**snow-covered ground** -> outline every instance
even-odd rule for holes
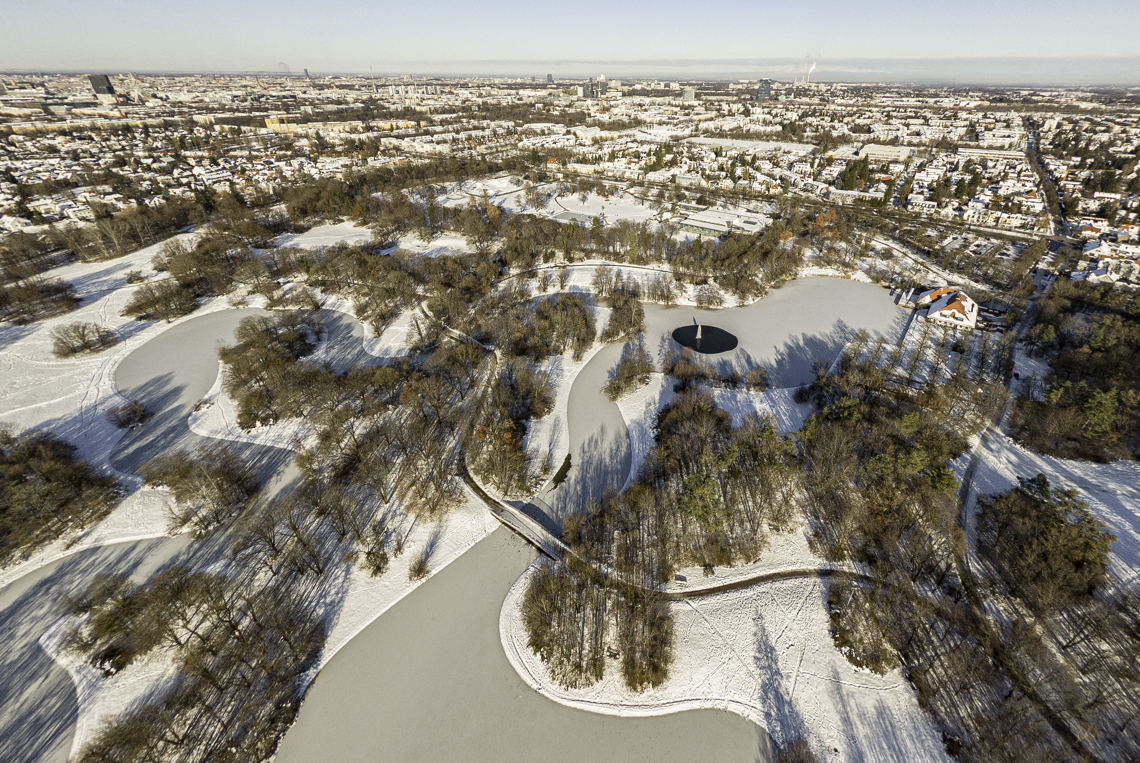
[[[320,225],[300,234],[286,234],[279,236],[272,242],[274,246],[289,248],[318,248],[330,246],[341,243],[350,245],[365,244],[372,242],[372,231],[368,228],[359,226],[350,220],[342,223]]]
[[[1046,475],[1052,487],[1074,488],[1089,505],[1091,510],[1117,538],[1112,547],[1111,564],[1122,578],[1131,579],[1140,574],[1140,463],[1123,461],[1106,464],[1060,459],[1034,453],[1020,446],[1006,435],[995,432],[980,445],[978,466],[974,475],[974,488],[967,510],[973,513],[978,493],[993,494],[1004,492],[1017,484],[1017,477],[1031,478],[1040,473]],[[964,472],[969,458],[969,452],[956,464],[960,475]]]
[[[657,219],[657,212],[637,198],[627,192],[608,197],[601,196],[591,191],[584,198],[578,194],[570,194],[555,196],[546,204],[545,211],[552,216],[556,216],[564,212],[568,212],[590,218],[601,216],[607,225],[622,220],[640,223]]]
[[[396,246],[386,251],[390,252],[397,249],[429,257],[457,256],[469,253],[473,251],[468,245],[465,237],[452,233],[445,232],[438,235],[426,242],[414,235],[406,235],[398,239]]]
[[[624,687],[618,662],[610,658],[601,682],[582,690],[567,690],[554,682],[537,656],[529,649],[521,614],[521,601],[535,566],[510,589],[500,614],[500,632],[508,660],[527,684],[552,700],[584,710],[622,716],[660,715],[698,708],[726,709],[763,726],[778,744],[804,737],[823,761],[897,761],[901,763],[948,760],[937,730],[918,704],[914,690],[896,669],[883,677],[853,667],[834,646],[830,638],[825,585],[813,578],[781,581],[670,605],[674,616],[674,659],[669,678],[659,687],[637,694]]]
[[[799,431],[813,411],[811,403],[799,403],[794,400],[795,388],[776,388],[760,391],[754,391],[744,388],[734,389],[715,387],[708,390],[718,406],[728,412],[732,417],[734,426],[739,426],[746,416],[754,413],[761,414],[770,413],[776,418],[778,432],[787,434]]]

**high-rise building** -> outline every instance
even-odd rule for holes
[[[593,99],[602,97],[607,94],[608,84],[605,80],[596,80],[590,77],[587,83],[577,88],[579,97]]]
[[[552,74],[548,74],[546,80],[548,85],[549,84],[553,84],[553,76]]]
[[[757,101],[772,101],[772,91],[771,93],[772,81],[769,79],[763,79],[758,82],[757,93],[755,99]]]
[[[97,75],[93,74],[87,76],[94,91],[98,95],[114,95],[115,91],[111,83],[108,75],[100,74]]]
[[[682,91],[682,102],[695,102],[696,100],[695,88],[684,88]]]
[[[95,75],[88,75],[89,81],[98,100],[104,103],[116,103],[118,99],[115,90],[111,83],[108,75],[103,74]]]

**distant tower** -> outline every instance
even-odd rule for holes
[[[108,76],[103,74],[97,75],[87,75],[98,101],[105,103],[116,103],[118,99],[115,91]]]
[[[761,79],[758,84],[755,100],[764,102],[772,100],[772,91],[771,93],[772,81],[769,79]]]
[[[303,71],[306,78],[311,78],[309,72],[307,68],[306,67]]]
[[[549,84],[553,84],[553,76],[552,74],[548,74],[546,80],[548,85]]]

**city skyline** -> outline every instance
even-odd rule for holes
[[[805,11],[771,3],[720,2],[697,9],[676,4],[582,2],[569,15],[565,10],[508,2],[473,8],[447,0],[436,0],[411,7],[377,7],[350,0],[317,7],[289,0],[281,4],[204,2],[191,15],[130,0],[110,10],[85,0],[64,0],[48,18],[32,3],[10,9],[0,37],[0,69],[11,71],[100,71],[354,73],[412,74],[462,76],[576,76],[603,69],[612,76],[716,78],[795,77],[807,55],[820,61],[812,77],[820,81],[914,82],[922,83],[1140,85],[1140,54],[1130,31],[1140,27],[1140,11],[1133,3],[1103,2],[1076,10],[1054,1],[1029,7],[1023,3],[986,4],[972,0],[946,12],[887,1],[859,7],[826,0]],[[572,19],[591,19],[589,24],[566,23]]]

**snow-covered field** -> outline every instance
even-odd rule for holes
[[[372,239],[372,233],[370,229],[358,226],[352,220],[340,223],[320,225],[300,234],[285,234],[273,240],[273,246],[289,248],[318,248],[330,246],[340,243],[351,245],[371,243]]]
[[[398,239],[397,245],[390,251],[397,249],[429,257],[456,256],[466,254],[472,251],[468,245],[465,237],[451,233],[442,233],[426,242],[413,235],[406,235]]]
[[[640,223],[656,219],[658,213],[628,192],[606,198],[590,191],[584,198],[577,194],[569,194],[553,197],[545,207],[546,212],[552,216],[565,212],[569,212],[590,218],[601,216],[607,224],[612,224],[620,220],[624,220]]]
[[[437,204],[451,208],[461,208],[466,206],[472,197],[479,199],[485,192],[491,202],[509,212],[528,211],[524,195],[526,183],[516,176],[499,177],[465,181],[445,188],[444,194],[437,198]]]
[[[917,702],[914,690],[896,669],[883,677],[853,667],[830,640],[825,585],[812,578],[787,580],[674,604],[675,656],[669,679],[659,687],[637,694],[625,688],[617,661],[608,659],[604,680],[583,690],[566,690],[552,680],[538,657],[527,647],[520,603],[535,567],[511,588],[500,614],[500,632],[509,661],[526,683],[552,700],[584,710],[622,716],[660,715],[704,707],[733,711],[765,728],[778,744],[804,737],[823,761],[867,761],[907,763],[948,760],[937,731]]]

